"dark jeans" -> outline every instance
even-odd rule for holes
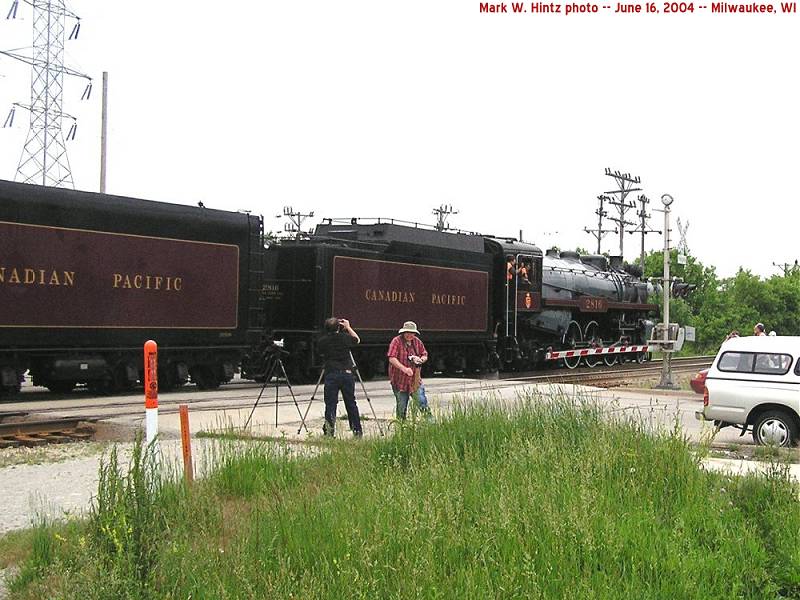
[[[323,429],[325,435],[334,436],[339,391],[341,391],[351,430],[355,436],[362,436],[362,430],[359,412],[355,399],[355,381],[352,372],[342,371],[331,371],[325,373],[324,384],[325,422]]]

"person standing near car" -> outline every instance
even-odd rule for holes
[[[765,330],[765,326],[761,323],[759,321],[754,327],[753,332],[754,336],[766,336]]]
[[[351,430],[356,437],[362,437],[362,428],[359,411],[355,399],[355,383],[351,348],[361,342],[359,336],[352,328],[348,320],[334,317],[324,321],[325,334],[319,341],[316,347],[324,360],[324,386],[325,420],[323,427],[323,434],[330,437],[334,436],[339,391],[342,395]]]
[[[419,332],[416,324],[412,321],[407,321],[399,331],[399,335],[392,339],[387,352],[389,367],[388,373],[393,392],[396,399],[396,416],[398,420],[405,420],[409,399],[412,396],[418,403],[420,411],[427,416],[430,414],[424,387],[420,375],[420,368],[428,359],[428,354],[422,341],[418,336]]]

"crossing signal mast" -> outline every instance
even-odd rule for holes
[[[64,65],[65,23],[67,18],[76,20],[67,40],[77,39],[80,29],[80,18],[68,9],[63,0],[22,0],[33,7],[33,42],[31,55],[27,56],[12,50],[4,51],[0,50],[1,54],[30,65],[32,70],[31,83],[31,104],[14,103],[4,123],[4,128],[13,126],[16,108],[28,109],[30,116],[30,126],[14,180],[26,183],[74,188],[62,127],[64,119],[71,121],[65,140],[74,139],[77,131],[77,118],[62,111],[64,75],[80,77],[88,81],[82,96],[83,101],[91,98],[92,78]],[[16,18],[20,0],[13,0],[6,18],[10,20]]]

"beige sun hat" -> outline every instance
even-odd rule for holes
[[[408,332],[416,334],[419,334],[416,323],[412,321],[404,322],[403,327],[397,332],[402,334],[403,333]]]

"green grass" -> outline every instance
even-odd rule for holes
[[[627,598],[800,598],[800,507],[797,489],[778,465],[765,476],[730,477],[703,471],[685,440],[678,433],[654,434],[631,422],[607,423],[597,409],[564,399],[546,403],[523,398],[512,410],[488,402],[476,408],[459,408],[445,421],[399,429],[392,437],[361,442],[333,441],[321,452],[299,454],[287,444],[221,442],[207,458],[214,470],[190,490],[155,469],[146,451],[137,453],[127,474],[120,471],[112,454],[103,469],[96,508],[87,522],[56,530],[37,529],[12,590],[12,598]]]

